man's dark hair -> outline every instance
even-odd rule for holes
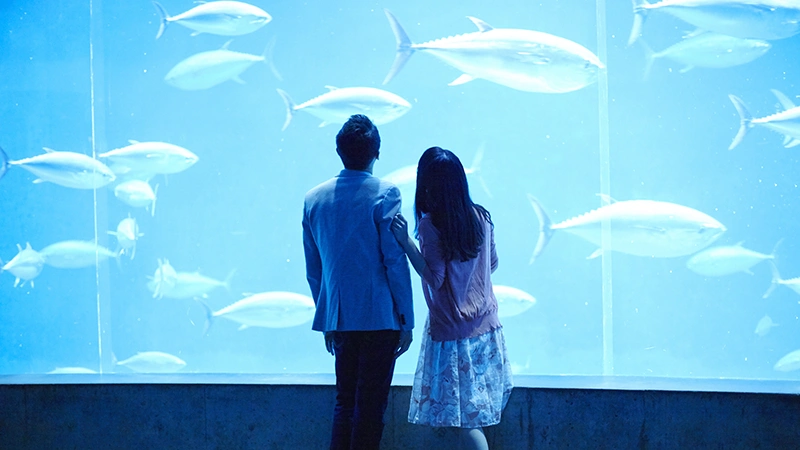
[[[377,158],[379,154],[380,144],[380,136],[378,130],[372,122],[367,116],[360,114],[356,114],[351,116],[338,133],[336,139],[337,151],[342,161],[345,168],[351,170],[366,170],[373,158]]]

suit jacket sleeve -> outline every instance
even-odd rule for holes
[[[394,217],[401,209],[401,198],[399,188],[392,186],[385,196],[381,206],[381,215],[377,223],[383,262],[386,270],[389,286],[399,318],[401,330],[411,330],[414,326],[413,300],[410,279],[410,272],[405,253],[391,231],[391,223]]]
[[[306,275],[312,295],[313,301],[317,304],[319,297],[322,275],[322,263],[318,247],[314,238],[308,216],[307,204],[304,208],[302,224],[303,228],[303,239],[306,267]]]

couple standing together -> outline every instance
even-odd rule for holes
[[[379,158],[380,140],[377,128],[365,115],[354,115],[343,125],[336,138],[337,151],[345,168],[336,176],[306,193],[303,220],[303,236],[307,277],[316,306],[313,329],[324,333],[326,349],[335,356],[336,393],[331,449],[378,449],[384,426],[383,420],[396,359],[411,347],[414,316],[408,261],[420,276],[428,311],[411,397],[408,420],[413,423],[452,429],[462,448],[488,449],[482,427],[498,424],[512,388],[511,372],[490,276],[497,266],[492,218],[487,210],[471,201],[463,165],[452,152],[434,146],[424,152],[417,166],[415,205],[417,247],[409,234],[406,219],[400,214],[401,200],[399,188],[372,175],[374,163]]]

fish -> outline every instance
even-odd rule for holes
[[[771,91],[777,98],[784,110],[768,116],[760,118],[753,118],[743,101],[738,97],[731,94],[729,97],[738,113],[740,117],[740,127],[737,134],[727,150],[731,150],[740,144],[749,129],[759,125],[782,134],[785,138],[783,144],[786,149],[800,145],[800,107],[794,105],[792,101],[781,92],[773,89]]]
[[[175,272],[174,284],[168,287],[161,289],[160,296],[162,297],[175,299],[206,298],[208,293],[213,290],[219,288],[230,289],[230,281],[236,271],[232,270],[225,280],[221,281],[202,275],[198,272]],[[154,278],[147,285],[149,290],[155,293],[157,286]]]
[[[790,37],[800,32],[800,3],[792,0],[665,0],[649,3],[645,0],[633,0],[634,21],[627,45],[633,44],[641,35],[643,23],[650,12],[661,11],[667,13],[699,28],[700,29],[734,37],[776,40]]]
[[[47,373],[48,374],[95,374],[98,373],[94,370],[82,367],[59,367]]]
[[[44,257],[38,252],[32,249],[30,243],[26,243],[25,250],[17,243],[18,254],[7,263],[0,267],[0,272],[7,271],[16,277],[14,287],[24,287],[25,283],[29,281],[32,288],[34,285],[34,280],[42,271],[45,261]],[[21,284],[19,280],[23,280]]]
[[[4,176],[7,171],[9,166],[8,161],[9,163],[9,158],[1,146],[0,149],[0,180]]]
[[[256,6],[246,3],[235,1],[220,1],[204,2],[176,16],[170,16],[161,4],[154,1],[153,3],[161,19],[156,39],[160,39],[169,23],[176,23],[195,31],[190,36],[196,36],[204,33],[227,36],[235,36],[248,34],[258,30],[270,22],[272,18],[267,12]]]
[[[129,251],[130,251],[130,259],[134,258],[136,250],[136,243],[140,237],[144,236],[144,234],[140,232],[136,219],[128,215],[128,217],[121,220],[117,226],[116,231],[108,231],[108,234],[115,236],[118,242],[119,248],[118,252],[122,255]]]
[[[186,362],[178,357],[167,353],[156,351],[148,351],[144,352],[139,352],[135,355],[119,362],[114,357],[114,364],[126,367],[136,372],[145,373],[174,373],[186,366]]]
[[[199,157],[185,148],[165,142],[141,142],[134,140],[129,140],[130,145],[100,154],[97,157],[108,161],[110,167],[112,167],[116,175],[121,175],[131,172],[150,174],[173,174],[183,172],[198,162]]]
[[[78,153],[62,151],[57,151],[44,147],[46,153],[16,161],[9,161],[8,165],[21,167],[37,176],[33,183],[49,182],[66,187],[78,189],[96,189],[112,182],[116,177],[109,167],[94,158]]]
[[[220,49],[197,53],[179,62],[168,72],[164,79],[168,84],[183,90],[204,90],[220,84],[226,81],[231,80],[240,84],[246,84],[239,76],[256,62],[263,62],[269,64],[268,57],[269,46],[262,55],[256,55],[232,51],[227,48],[233,40],[228,40]]]
[[[768,298],[774,290],[774,289],[780,285],[786,286],[791,289],[796,293],[800,294],[800,277],[789,279],[782,279],[777,267],[774,262],[771,260],[769,261],[772,273],[772,277],[771,284],[767,291],[762,295],[762,298]]]
[[[714,68],[727,68],[749,63],[767,53],[771,49],[771,44],[764,40],[739,38],[711,32],[707,32],[689,37],[658,52],[654,52],[643,40],[638,40],[645,53],[646,62],[644,72],[647,79],[655,59],[668,58],[684,65],[679,73],[686,73],[695,67]]]
[[[538,241],[530,261],[531,264],[541,253],[555,231],[564,230],[598,246],[602,246],[602,223],[609,219],[611,234],[610,250],[632,255],[659,258],[668,258],[689,255],[706,247],[717,239],[726,231],[726,227],[715,219],[704,213],[686,206],[668,202],[649,200],[636,200],[618,201],[608,198],[603,206],[559,223],[553,224],[538,200],[528,193],[529,200],[539,220],[540,227]],[[587,258],[594,258],[603,254],[601,247]]]
[[[118,184],[114,189],[115,196],[127,204],[133,207],[146,207],[153,217],[155,212],[157,197],[158,185],[153,189],[148,182],[140,180],[131,180]]]
[[[151,280],[148,284],[148,288],[150,287],[150,283],[153,283],[151,291],[153,292],[153,298],[161,298],[177,284],[177,272],[167,259],[157,259],[158,266],[152,277],[147,277]]]
[[[759,336],[764,336],[769,333],[770,329],[779,325],[773,322],[769,315],[764,315],[759,321],[756,327],[754,332]]]
[[[104,247],[97,244],[93,241],[68,240],[51,244],[40,251],[47,265],[58,268],[81,268],[93,266],[110,258],[119,258],[120,252],[115,253]]]
[[[498,304],[498,316],[502,318],[515,316],[523,313],[536,304],[536,299],[525,291],[510,286],[500,285],[493,285],[493,291]]]
[[[367,114],[375,125],[385,124],[393,121],[407,113],[412,107],[410,103],[396,94],[380,89],[368,87],[355,87],[339,88],[332,86],[325,86],[329,91],[297,106],[286,91],[276,89],[286,105],[287,114],[282,131],[288,127],[296,111],[305,111],[321,119],[320,128],[330,124],[343,124],[354,114]]]
[[[774,260],[777,249],[782,241],[782,238],[775,245],[771,254],[764,254],[747,249],[743,247],[743,241],[737,243],[731,246],[717,246],[706,249],[692,256],[687,262],[687,268],[699,274],[707,276],[723,276],[743,272],[751,274],[750,268],[763,261],[768,260]]]
[[[428,52],[463,73],[448,85],[452,86],[461,85],[477,79],[482,79],[521,91],[544,93],[564,93],[578,90],[596,82],[599,70],[604,70],[605,66],[594,53],[576,42],[546,33],[531,30],[494,28],[482,20],[470,16],[466,17],[477,27],[478,31],[438,39],[418,44],[412,42],[394,15],[385,9],[385,13],[396,38],[397,52],[393,65],[383,83],[385,85],[395,77],[415,51]]]
[[[240,324],[239,331],[251,327],[282,328],[298,326],[313,320],[315,312],[315,303],[311,297],[293,292],[275,291],[252,294],[244,294],[246,297],[213,313],[208,305],[201,301],[201,305],[205,308],[207,319],[203,335],[207,334],[213,320],[220,317],[236,322]]]
[[[780,359],[774,366],[774,370],[783,372],[787,372],[796,370],[800,369],[800,348],[787,354]]]
[[[385,175],[380,178],[397,186],[401,193],[401,199],[404,199],[403,208],[413,208],[415,200],[417,169],[417,163],[399,168]],[[485,148],[485,143],[481,143],[474,157],[470,167],[465,167],[464,171],[467,176],[473,175],[477,178],[485,193],[491,198],[492,194],[481,174],[481,164],[483,159]]]

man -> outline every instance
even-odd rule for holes
[[[330,449],[378,449],[384,426],[383,419],[396,358],[409,349],[414,321],[409,267],[404,253],[391,232],[390,225],[395,214],[401,210],[401,196],[397,187],[372,175],[373,166],[379,156],[380,136],[374,124],[365,115],[352,115],[336,136],[337,152],[345,167],[337,176],[315,187],[306,194],[303,221],[303,236],[307,277],[316,306],[316,311],[312,329],[324,333],[326,349],[335,356],[336,387],[337,393]]]

